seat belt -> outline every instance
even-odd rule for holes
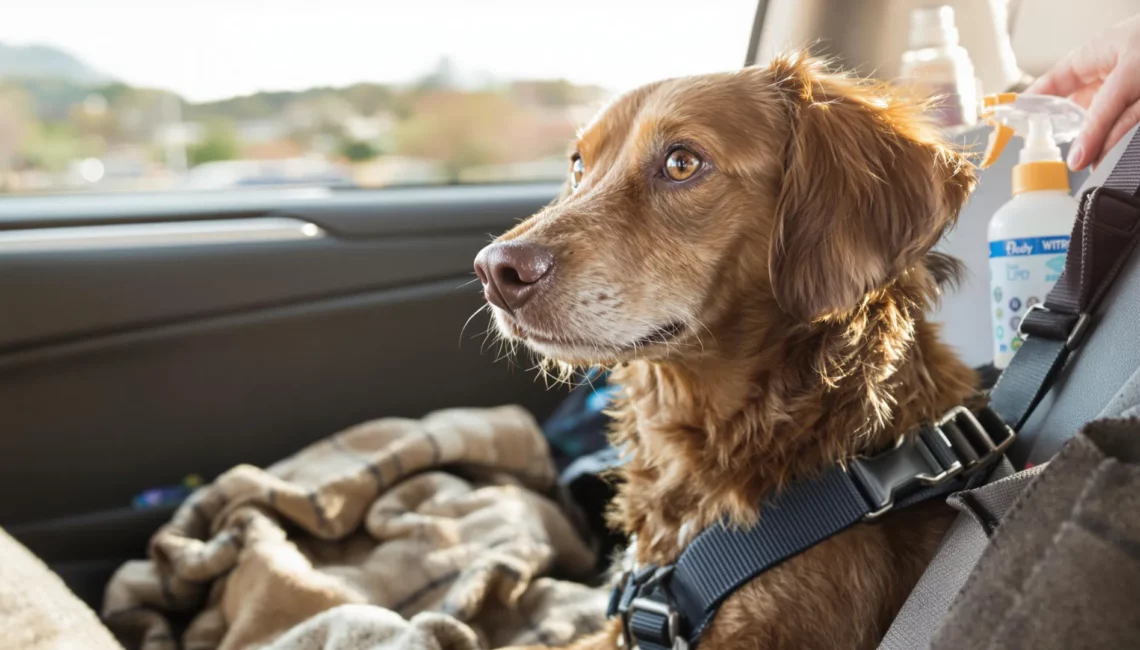
[[[878,647],[882,650],[920,650],[928,647],[938,623],[947,612],[989,542],[990,536],[1028,483],[1044,470],[1046,464],[1015,474],[1007,459],[996,468],[987,485],[951,495],[946,502],[960,512],[943,539],[937,551]]]
[[[1072,234],[1063,272],[1043,303],[1031,306],[1018,328],[1024,342],[992,390],[990,405],[1015,430],[1020,430],[1039,401],[1050,389],[1069,356],[1078,348],[1091,326],[1094,313],[1137,243],[1140,230],[1137,193],[1140,188],[1140,132],[1136,133],[1102,186],[1084,192]]]
[[[1054,384],[1066,362],[1087,335],[1100,303],[1140,239],[1140,132],[1138,128],[1104,184],[1084,192],[1062,275],[1041,306],[1036,305],[1026,314],[1019,332],[1025,340],[991,392],[990,404],[1014,430],[1020,430],[1040,401]],[[952,498],[950,502],[966,514],[960,515],[881,643],[880,650],[916,650],[928,647],[937,627],[961,589],[989,540],[989,519],[997,522],[1037,472],[1030,469]],[[980,514],[975,497],[995,492],[1001,496]]]

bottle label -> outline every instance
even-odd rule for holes
[[[1070,239],[1070,235],[1037,237],[990,241],[990,258],[1063,254],[1067,253]]]
[[[1021,343],[1017,332],[1026,310],[1042,301],[1056,282],[1064,268],[1070,237],[1066,235],[999,240],[990,242],[991,318],[994,341],[994,362],[997,367],[1005,368]]]

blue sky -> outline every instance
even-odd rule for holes
[[[441,56],[450,56],[461,71],[487,73],[498,78],[563,78],[619,90],[659,78],[739,67],[743,60],[756,0],[423,0],[405,3],[386,0],[205,0],[178,2],[163,0],[38,0],[5,9],[0,24],[0,41],[10,44],[46,43],[66,49],[101,70],[133,84],[171,89],[197,101],[267,90],[299,89],[319,85],[344,85],[359,81],[406,81],[431,68]]]

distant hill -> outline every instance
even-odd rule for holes
[[[64,81],[87,86],[106,84],[112,82],[113,78],[96,70],[69,53],[53,47],[40,45],[20,46],[12,46],[0,43],[0,79],[24,79]]]
[[[345,87],[316,87],[299,91],[264,91],[253,94],[194,104],[189,102],[184,108],[184,116],[191,120],[223,117],[241,120],[246,119],[262,119],[277,116],[290,103],[300,100],[319,100],[323,98],[336,97],[346,102],[362,114],[369,115],[381,110],[390,110],[397,103],[397,91],[392,87],[384,84],[363,82]]]
[[[285,131],[337,131],[357,117],[400,122],[409,118],[422,101],[462,102],[463,98],[495,94],[511,105],[549,116],[563,109],[595,103],[607,93],[600,87],[580,86],[561,79],[495,80],[488,77],[477,85],[475,74],[461,74],[445,59],[426,75],[408,84],[363,82],[341,87],[318,87],[293,91],[269,91],[205,102],[190,102],[167,90],[130,86],[86,65],[80,58],[50,46],[13,46],[0,43],[0,97],[7,95],[15,98],[14,105],[27,107],[32,119],[51,125],[73,124],[87,99],[102,100],[105,113],[114,119],[117,138],[131,132],[137,140],[167,119],[171,94],[181,103],[183,120],[201,124],[230,124],[246,122],[276,122]]]

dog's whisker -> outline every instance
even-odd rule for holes
[[[463,325],[459,334],[459,345],[462,346],[463,337],[466,329],[472,320],[485,309],[489,308],[489,303],[484,303],[470,315]]]
[[[497,328],[494,328],[493,319],[489,319],[486,327],[484,333],[483,343],[480,347],[480,354],[484,354],[489,345],[497,342],[501,342],[501,333],[498,332]]]

